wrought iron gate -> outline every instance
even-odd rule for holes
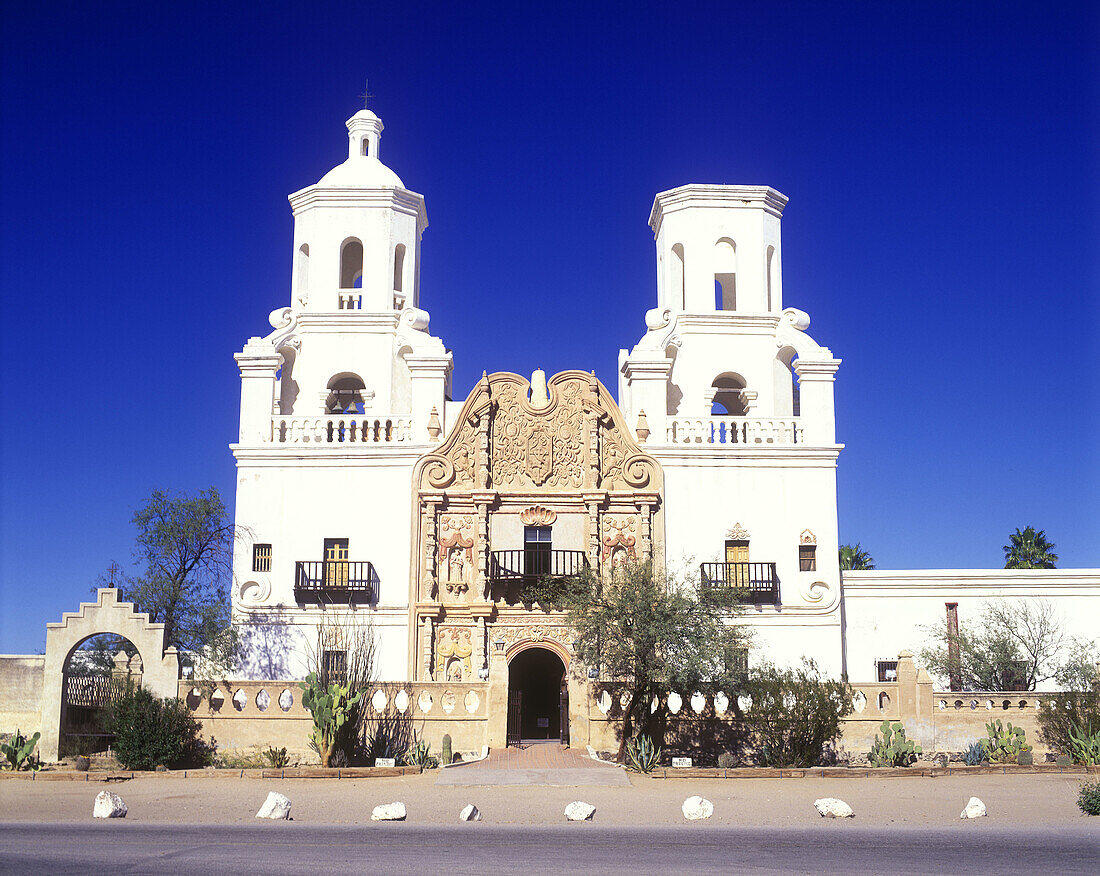
[[[569,711],[568,688],[567,683],[564,677],[562,683],[560,690],[560,714],[559,718],[560,732],[560,743],[564,746],[569,746]]]
[[[508,715],[506,746],[520,746],[522,733],[522,690],[510,690],[508,701]]]

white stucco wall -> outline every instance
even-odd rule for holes
[[[991,570],[848,571],[843,574],[846,654],[849,677],[854,681],[873,680],[875,659],[895,659],[899,651],[907,649],[916,654],[929,640],[926,625],[943,626],[946,615],[945,603],[957,602],[960,625],[977,622],[985,604],[991,600],[1050,600],[1067,633],[1095,641],[1100,638],[1100,569],[1036,570]],[[1049,683],[1039,689],[1053,689]]]

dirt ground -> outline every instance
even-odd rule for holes
[[[185,779],[146,777],[120,782],[36,782],[0,779],[0,821],[72,822],[90,820],[94,796],[105,787],[120,795],[129,807],[127,823],[256,824],[255,813],[270,790],[282,792],[292,800],[292,817],[296,822],[338,824],[368,822],[373,806],[398,800],[405,802],[410,824],[454,824],[463,805],[476,803],[486,824],[551,824],[564,822],[563,807],[577,798],[597,806],[595,820],[603,824],[628,826],[685,824],[680,807],[685,798],[698,793],[714,803],[714,817],[691,826],[798,827],[838,824],[819,817],[812,805],[816,798],[831,796],[846,800],[857,813],[852,822],[867,826],[894,824],[916,828],[955,825],[979,831],[985,826],[1036,826],[1094,823],[1100,841],[1100,817],[1089,819],[1077,810],[1075,799],[1085,776],[1046,774],[840,779],[660,779],[630,775],[631,787],[559,787],[543,785],[452,787],[435,785],[438,772],[394,778],[269,780],[231,777]],[[967,823],[959,822],[960,813],[970,796],[982,798],[990,817]]]

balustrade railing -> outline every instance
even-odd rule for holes
[[[775,563],[733,562],[726,563],[712,562],[700,564],[701,584],[706,587],[734,588],[737,592],[739,601],[745,604],[760,605],[780,605],[779,581]]]
[[[701,417],[674,417],[667,421],[666,438],[668,443],[679,445],[711,445],[744,446],[801,444],[803,440],[803,428],[798,418],[758,418],[705,416]]]
[[[337,415],[293,417],[289,416],[275,416],[272,422],[272,442],[280,444],[343,444],[374,444],[409,443],[413,441],[411,416],[342,414]]]
[[[300,561],[296,562],[295,585],[295,597],[298,602],[317,602],[347,604],[371,601],[374,593],[375,571],[371,562],[361,561],[326,560],[322,561]]]
[[[579,575],[588,565],[587,555],[582,551],[556,550],[546,551],[518,549],[514,550],[492,551],[490,555],[490,567],[489,578],[491,583],[529,580],[544,577],[571,577]]]

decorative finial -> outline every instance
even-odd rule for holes
[[[363,109],[369,109],[369,101],[375,96],[369,92],[369,80],[365,78],[364,92],[358,96],[363,100]]]

